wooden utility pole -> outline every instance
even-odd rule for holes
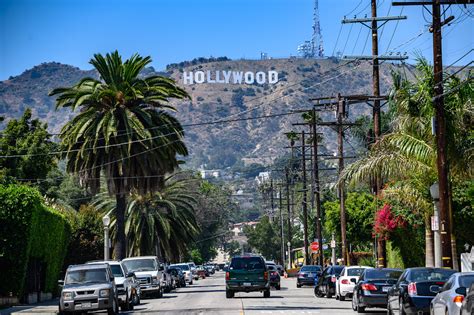
[[[288,241],[291,245],[292,241],[292,237],[291,218],[290,197],[290,185],[289,172],[289,168],[285,167],[286,190],[287,210],[288,216],[287,220],[288,228],[287,226],[288,232]],[[288,253],[288,257],[290,264],[292,261],[292,256],[290,251],[290,247],[289,246]]]
[[[318,156],[318,137],[317,128],[316,109],[313,107],[311,120],[312,119],[311,127],[312,129],[311,136],[312,134],[312,162],[313,168],[312,179],[313,181],[312,186],[312,190],[316,207],[316,231],[319,247],[318,264],[324,267],[324,256],[323,247],[321,219],[321,205],[319,173]]]
[[[453,268],[453,262],[451,240],[451,227],[449,205],[449,188],[447,150],[445,110],[444,105],[442,53],[442,26],[448,23],[447,21],[441,21],[441,5],[460,5],[473,4],[474,0],[457,0],[453,1],[443,0],[433,0],[429,2],[423,1],[406,1],[408,2],[393,1],[392,5],[396,6],[405,5],[420,5],[425,6],[431,4],[432,23],[431,28],[433,35],[434,86],[434,96],[433,100],[434,104],[436,123],[435,127],[437,148],[437,164],[439,191],[439,213],[441,241],[442,261],[443,268]],[[446,20],[454,19],[451,17]]]
[[[306,265],[310,264],[309,259],[309,253],[308,230],[308,222],[307,199],[307,188],[306,165],[306,150],[305,137],[305,133],[303,130],[301,134],[302,157],[302,161],[303,193],[303,198],[302,202],[303,212],[303,222],[304,242],[305,264]]]
[[[281,246],[281,258],[282,266],[286,266],[285,261],[285,244],[284,231],[283,212],[282,190],[282,186],[280,183],[279,188],[279,208],[280,226]]]
[[[338,144],[338,174],[340,177],[344,168],[344,150],[343,146],[344,134],[344,121],[346,114],[345,104],[345,100],[341,98],[339,93],[336,115],[337,113]],[[341,233],[341,249],[342,253],[343,265],[348,265],[349,262],[348,257],[346,231],[346,222],[345,199],[345,194],[344,183],[340,183],[338,187],[340,206]]]

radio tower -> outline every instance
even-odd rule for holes
[[[322,36],[320,24],[319,7],[318,0],[314,0],[313,27],[312,25],[313,31],[311,41],[306,41],[302,44],[298,46],[297,51],[305,58],[324,58],[324,52]]]

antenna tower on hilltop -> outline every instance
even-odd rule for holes
[[[311,41],[306,41],[302,44],[298,46],[297,51],[305,58],[324,58],[324,52],[322,36],[320,24],[319,7],[318,0],[314,0],[313,25],[313,31]]]

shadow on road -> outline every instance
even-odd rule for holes
[[[176,294],[180,294],[195,293],[203,293],[220,292],[225,292],[225,289],[214,289],[210,290],[190,290],[176,292]]]

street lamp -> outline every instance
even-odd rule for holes
[[[291,259],[291,242],[289,241],[287,242],[288,250],[288,269],[291,269],[292,267],[291,262],[292,264]]]
[[[434,255],[435,261],[434,263],[436,268],[442,268],[442,257],[441,238],[439,224],[439,186],[438,182],[436,182],[430,186],[430,193],[433,200],[434,206],[434,214],[431,218],[431,228],[434,233]]]
[[[102,219],[103,224],[104,228],[104,260],[107,261],[109,260],[109,232],[110,218],[107,213]]]

